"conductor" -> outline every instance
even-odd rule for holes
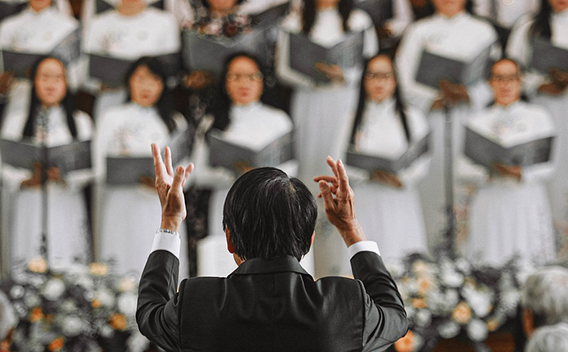
[[[315,281],[298,262],[309,250],[313,240],[317,211],[315,199],[302,182],[275,168],[258,168],[246,173],[237,180],[228,193],[223,209],[223,224],[229,249],[239,267],[226,278],[198,277],[182,281],[177,292],[180,240],[177,231],[186,214],[183,187],[194,166],[172,168],[170,149],[165,147],[165,164],[156,145],[152,145],[156,176],[155,184],[162,207],[162,221],[141,278],[136,318],[141,332],[153,342],[168,351],[263,351],[323,351],[327,352],[366,351],[382,351],[406,333],[408,324],[403,304],[395,283],[384,265],[375,242],[367,241],[354,213],[354,197],[342,162],[326,159],[335,176],[320,176],[313,178],[318,183],[328,219],[339,231],[349,251],[355,280],[341,277],[326,277]]]

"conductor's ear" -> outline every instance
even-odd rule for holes
[[[229,229],[225,229],[227,246],[228,251],[232,254],[236,253],[235,252],[235,249],[231,239],[230,233]]]

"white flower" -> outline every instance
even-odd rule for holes
[[[467,329],[467,333],[470,338],[475,341],[482,341],[486,339],[488,334],[487,325],[481,320],[477,319],[474,319],[468,324]]]
[[[149,342],[147,338],[145,337],[136,329],[127,341],[128,350],[132,352],[142,352],[146,350],[148,346]]]
[[[67,300],[66,300],[62,303],[61,308],[64,312],[72,312],[76,310],[78,310],[74,301],[70,299],[69,299]]]
[[[520,295],[519,291],[513,290],[509,291],[506,291],[501,293],[501,304],[503,308],[508,311],[512,311],[516,310],[516,308],[520,300]]]
[[[114,306],[115,302],[115,297],[112,291],[111,292],[108,288],[104,287],[95,292],[95,299],[96,299],[100,302],[102,306],[110,307]]]
[[[422,309],[417,312],[415,321],[418,326],[428,326],[431,322],[432,318],[432,314],[429,310],[423,309]]]
[[[84,322],[77,316],[71,315],[64,318],[62,324],[62,332],[67,336],[71,337],[79,335],[85,328],[85,322]]]
[[[469,305],[477,316],[482,318],[488,315],[491,309],[491,297],[490,292],[487,292],[487,290],[477,290],[471,285],[466,285],[463,290],[463,294],[465,298]]]
[[[126,277],[122,279],[121,279],[118,286],[118,290],[121,292],[127,292],[134,291],[136,287],[136,281],[134,278],[130,277]]]
[[[24,295],[24,296],[23,300],[26,306],[29,307],[34,307],[39,305],[40,303],[40,299],[38,295],[33,292],[29,291]]]
[[[438,327],[438,331],[441,337],[445,339],[449,339],[454,337],[458,334],[460,330],[460,326],[456,323],[452,321],[448,321]]]
[[[405,305],[405,309],[407,316],[408,319],[412,319],[414,316],[416,312],[416,310],[412,307],[408,305]]]
[[[14,299],[19,299],[23,297],[24,296],[25,290],[23,286],[18,285],[14,285],[10,290],[10,296]]]
[[[65,291],[65,286],[64,282],[60,279],[56,278],[53,278],[48,281],[43,289],[43,295],[47,300],[54,301],[58,300]]]
[[[471,271],[471,265],[468,261],[463,258],[462,258],[455,260],[455,265],[457,269],[461,272],[465,274],[469,274]]]
[[[124,293],[119,297],[118,302],[118,310],[122,313],[127,316],[134,316],[136,312],[137,304],[137,295],[133,293]]]
[[[76,285],[80,286],[87,290],[92,290],[94,287],[94,283],[91,277],[88,276],[83,274],[79,276],[76,282]]]
[[[464,280],[464,276],[454,270],[449,268],[446,268],[442,270],[441,275],[441,280],[446,286],[455,288],[460,286],[463,284]]]
[[[113,336],[114,334],[114,332],[112,328],[108,325],[104,325],[100,327],[99,333],[100,335],[105,338],[109,338]]]
[[[403,263],[397,260],[393,260],[386,263],[385,263],[388,270],[393,278],[401,278],[405,271],[405,267]]]

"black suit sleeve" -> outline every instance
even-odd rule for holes
[[[154,343],[167,351],[179,351],[181,347],[179,328],[181,303],[180,294],[175,292],[178,278],[179,264],[179,259],[169,252],[164,250],[159,250],[151,253],[146,264],[139,285],[139,293],[136,318],[141,333]]]
[[[363,298],[365,296],[364,307],[363,351],[380,351],[385,349],[407,333],[408,326],[408,322],[404,305],[395,283],[385,266],[380,256],[372,252],[360,252],[353,257],[351,261],[354,277],[362,283]]]

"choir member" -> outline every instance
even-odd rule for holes
[[[282,24],[277,47],[277,73],[282,80],[292,85],[295,90],[292,97],[291,114],[296,127],[295,133],[296,151],[300,163],[299,176],[313,192],[318,192],[317,185],[311,181],[314,176],[324,174],[329,170],[323,161],[329,155],[339,155],[341,151],[339,142],[343,131],[348,128],[349,121],[348,117],[354,108],[358,81],[362,68],[362,62],[344,71],[340,66],[323,63],[313,63],[330,81],[326,84],[316,84],[290,67],[290,54],[297,54],[290,52],[290,33],[307,35],[312,42],[329,48],[342,41],[351,33],[364,32],[363,57],[373,56],[378,50],[377,36],[369,15],[354,8],[351,0],[304,0],[301,13],[292,12]]]
[[[428,251],[422,210],[416,185],[428,172],[430,158],[426,152],[415,159],[405,168],[396,173],[380,170],[365,174],[366,178],[362,183],[354,183],[353,190],[357,196],[356,213],[361,226],[368,230],[370,240],[377,241],[384,257],[400,259],[408,254],[416,252],[424,253]],[[408,151],[409,146],[422,140],[428,136],[429,128],[424,114],[416,108],[405,106],[401,101],[392,62],[387,55],[378,55],[371,59],[366,66],[363,75],[358,107],[355,116],[350,143],[354,151],[395,161]],[[383,236],[386,232],[393,236]]]
[[[470,14],[469,10],[472,5],[465,0],[433,0],[435,11],[433,15],[413,23],[408,28],[402,38],[395,61],[402,97],[406,103],[417,107],[427,114],[432,133],[431,145],[432,159],[430,171],[428,175],[419,187],[424,211],[427,233],[437,235],[443,233],[447,228],[448,221],[445,217],[444,209],[446,209],[445,186],[453,181],[444,178],[445,169],[452,166],[446,164],[444,157],[446,146],[444,132],[449,126],[445,121],[447,109],[453,122],[451,131],[447,133],[452,136],[453,142],[452,152],[456,154],[462,141],[463,130],[459,122],[469,115],[470,111],[476,111],[486,106],[491,100],[491,91],[484,79],[480,79],[476,82],[466,86],[445,81],[436,88],[420,83],[416,79],[424,50],[443,57],[467,62],[474,59],[489,48],[492,58],[498,58],[500,54],[496,32],[490,24]]]
[[[95,144],[98,165],[97,178],[99,188],[97,206],[99,227],[97,232],[98,250],[97,256],[99,260],[114,262],[116,272],[123,274],[128,272],[140,274],[144,268],[145,258],[139,254],[151,249],[152,237],[141,236],[148,228],[152,228],[159,219],[161,210],[156,201],[156,193],[154,188],[153,179],[141,178],[138,184],[126,185],[106,185],[106,157],[151,157],[150,143],[155,143],[161,146],[169,145],[174,133],[187,130],[187,124],[182,116],[172,110],[171,94],[166,84],[166,76],[157,58],[142,57],[132,65],[126,76],[128,98],[126,103],[107,110],[97,125]],[[180,257],[180,277],[187,277],[187,254]],[[185,252],[185,236],[182,236],[183,249]]]
[[[535,103],[545,106],[550,112],[554,120],[558,133],[555,152],[559,153],[554,157],[556,164],[556,171],[549,183],[549,190],[554,218],[561,231],[565,231],[568,226],[568,162],[563,154],[568,147],[568,122],[565,115],[568,108],[568,73],[554,69],[547,73],[543,73],[531,68],[531,60],[533,56],[533,40],[540,40],[548,42],[554,46],[568,50],[568,2],[559,0],[543,0],[538,15],[524,21],[520,21],[511,33],[507,49],[507,54],[521,63],[528,71],[525,75],[524,81],[525,85],[525,91],[529,97],[533,98]]]
[[[156,56],[177,53],[180,49],[180,36],[178,27],[174,16],[170,13],[148,6],[144,0],[122,0],[114,10],[107,11],[93,18],[90,24],[85,30],[85,38],[83,47],[84,53],[102,55],[114,58],[133,61],[143,56]],[[109,87],[91,78],[87,85],[87,89],[99,95],[96,104],[94,114],[96,119],[103,114],[107,108],[118,105],[124,99],[125,91],[121,88]]]
[[[90,140],[93,131],[90,116],[75,109],[73,97],[69,90],[66,69],[61,61],[53,57],[47,57],[40,60],[32,70],[32,88],[29,108],[26,113],[7,115],[2,130],[2,138],[37,144],[44,143],[49,147],[68,144],[75,141]],[[92,180],[92,170],[85,169],[62,174],[57,167],[51,166],[47,171],[47,246],[49,263],[67,265],[75,262],[87,264],[91,255],[85,198],[82,191],[85,185]],[[41,198],[42,170],[46,165],[37,164],[33,171],[16,168],[3,164],[3,170],[4,198],[8,203],[3,204],[4,220],[9,222],[9,231],[11,242],[11,259],[29,260],[40,256],[42,224],[42,205]]]
[[[470,213],[468,239],[463,253],[475,262],[497,266],[501,265],[516,256],[542,264],[552,262],[555,258],[555,243],[550,210],[544,182],[554,172],[554,163],[550,161],[531,163],[526,165],[503,163],[496,157],[492,169],[480,168],[484,175],[482,186],[474,197]],[[537,105],[520,101],[522,87],[519,64],[509,59],[502,59],[494,64],[489,82],[494,92],[495,101],[493,105],[473,116],[467,124],[468,128],[487,139],[507,147],[522,144],[554,135],[555,129],[552,119],[545,109]]]
[[[264,88],[263,69],[257,58],[245,53],[236,53],[227,59],[223,72],[218,97],[214,100],[210,114],[206,116],[198,128],[194,153],[195,170],[192,176],[194,186],[200,188],[210,188],[214,189],[210,202],[208,226],[210,235],[199,244],[199,256],[198,275],[227,275],[235,266],[232,256],[226,249],[225,235],[221,226],[223,203],[230,187],[236,178],[236,174],[228,169],[211,166],[209,159],[210,151],[206,136],[212,131],[221,132],[224,139],[234,144],[255,150],[261,150],[275,140],[293,131],[292,121],[285,112],[264,104],[261,100]],[[294,159],[277,166],[290,174],[294,175],[298,166]],[[252,165],[238,165],[241,173],[248,171]],[[309,271],[314,264],[303,262]]]
[[[0,23],[0,50],[7,50],[24,53],[44,55],[51,53],[54,48],[79,27],[79,23],[69,15],[60,11],[52,4],[52,0],[30,0],[27,8],[19,14],[9,17]],[[30,89],[31,85],[28,79],[18,78],[4,91],[0,91],[0,94],[9,94],[9,103],[4,114],[22,113],[29,104]],[[68,77],[70,86],[74,88],[80,84],[80,67],[75,63],[69,67]],[[3,76],[12,74],[2,69]]]

